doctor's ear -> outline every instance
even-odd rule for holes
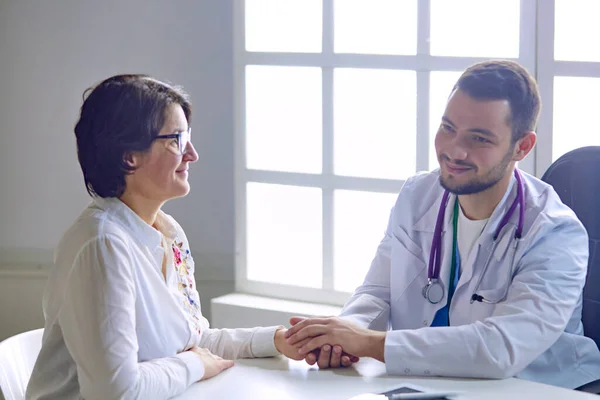
[[[513,158],[514,161],[520,161],[524,159],[530,152],[534,148],[536,141],[537,137],[535,132],[531,131],[525,133],[523,137],[516,142],[515,147],[515,154]]]

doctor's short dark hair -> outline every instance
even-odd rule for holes
[[[78,157],[87,191],[92,197],[97,196],[105,198],[122,196],[125,190],[125,176],[133,172],[134,168],[126,162],[127,157],[134,153],[142,153],[149,150],[154,140],[166,122],[166,111],[171,104],[179,104],[182,108],[189,125],[191,121],[191,104],[188,95],[180,88],[142,74],[129,74],[113,76],[86,90],[83,96],[84,100],[78,121],[75,127]]]
[[[541,99],[537,83],[531,74],[523,67],[516,62],[507,60],[491,60],[474,64],[463,72],[452,90],[459,88],[474,99],[491,100],[507,100],[510,105],[511,115],[509,120],[512,131],[512,139],[513,143],[522,138],[526,132],[535,130],[541,109]]]

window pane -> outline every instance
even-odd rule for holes
[[[401,179],[412,175],[416,169],[416,71],[384,70],[335,69],[334,74],[334,172],[339,175],[394,179]]]
[[[320,173],[322,165],[322,99],[321,68],[309,67],[246,66],[246,145],[247,167],[251,169],[271,170],[293,172]]]
[[[339,53],[382,54],[400,54],[411,55],[416,54],[417,44],[417,0],[406,1],[390,0],[334,0],[334,52]]]
[[[568,151],[585,146],[600,145],[600,137],[595,130],[597,123],[597,116],[600,109],[600,98],[598,94],[600,90],[600,78],[564,77],[554,77],[553,130],[553,142],[552,157],[553,161]]]
[[[322,0],[245,0],[245,38],[247,51],[266,52],[321,52],[322,38]]]
[[[336,190],[334,194],[334,290],[353,292],[363,281],[375,255],[379,242],[383,239],[391,209],[396,201],[397,194]]]
[[[248,280],[317,288],[322,287],[322,196],[321,189],[248,182],[247,187],[247,276]]]
[[[600,47],[597,43],[597,39],[600,38],[600,24],[598,24],[598,17],[600,14],[600,1],[596,0],[556,0],[555,5],[555,60],[580,61],[591,61],[600,62]]]
[[[451,91],[462,72],[452,71],[431,71],[430,76],[429,127],[430,134],[429,149],[429,165],[430,171],[439,167],[436,154],[434,141],[447,103],[448,98],[451,93]]]
[[[464,57],[498,57],[517,58],[519,54],[519,42],[520,0],[452,0],[431,0],[431,19],[430,50],[432,55]]]

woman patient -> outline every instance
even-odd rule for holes
[[[93,200],[63,236],[55,252],[55,267],[49,279],[43,301],[45,328],[42,347],[27,389],[27,399],[165,399],[183,392],[194,382],[213,377],[234,364],[227,359],[274,356],[280,353],[299,360],[297,348],[286,344],[283,327],[243,329],[209,329],[209,322],[202,316],[199,297],[194,278],[194,263],[185,233],[175,220],[160,210],[166,201],[187,195],[189,191],[188,168],[199,158],[190,140],[191,105],[187,96],[181,89],[144,75],[122,75],[109,78],[87,91],[75,131],[79,159],[86,187]]]

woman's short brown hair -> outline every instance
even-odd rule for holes
[[[134,74],[113,76],[84,91],[84,99],[79,119],[75,127],[78,157],[87,191],[91,196],[110,197],[119,197],[125,192],[125,176],[133,172],[134,168],[126,162],[126,157],[131,153],[147,151],[165,123],[167,108],[172,104],[177,104],[182,107],[188,123],[191,124],[191,104],[188,95],[180,88],[158,80],[146,75]]]

